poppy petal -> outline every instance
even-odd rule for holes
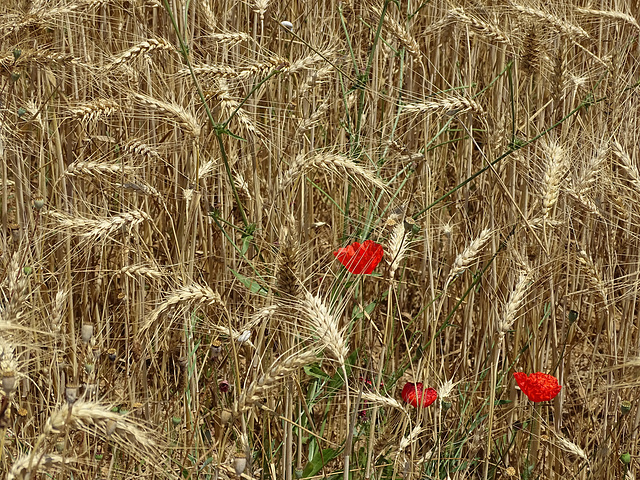
[[[423,384],[419,382],[414,384],[415,383],[408,382],[403,388],[401,396],[406,403],[408,403],[417,408],[419,406],[423,408],[430,406],[438,397],[437,391],[432,388],[427,388],[425,391]]]
[[[536,402],[548,401],[556,397],[562,388],[558,383],[558,379],[552,375],[541,372],[533,373],[529,375],[523,372],[514,372],[514,377],[519,387],[531,401]]]
[[[362,244],[355,242],[334,252],[334,256],[345,266],[350,273],[357,274],[369,274],[373,272],[382,259],[384,254],[383,247],[379,244],[370,240],[365,240]]]

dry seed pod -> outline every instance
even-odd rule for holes
[[[181,370],[186,370],[188,360],[186,356],[180,356],[177,360],[179,366]]]
[[[222,424],[225,424],[229,423],[232,418],[232,413],[228,410],[223,410],[220,415],[220,420]]]
[[[117,426],[117,422],[113,420],[108,420],[106,424],[106,433],[107,437],[111,436],[115,431]]]
[[[239,476],[243,473],[246,467],[247,462],[246,455],[241,452],[237,452],[233,460],[233,464],[235,472]]]
[[[11,396],[15,392],[16,388],[16,379],[15,372],[11,370],[6,370],[2,372],[2,388],[7,396]]]
[[[72,404],[76,402],[78,398],[78,386],[68,385],[66,388],[65,393],[66,401],[70,404]]]
[[[86,323],[87,324],[82,324],[81,329],[81,337],[82,341],[84,344],[88,344],[93,336],[94,330],[94,328],[92,324]]]

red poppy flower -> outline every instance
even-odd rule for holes
[[[528,398],[534,402],[539,402],[551,400],[559,393],[562,387],[558,383],[558,379],[555,377],[549,374],[539,372],[528,375],[523,372],[515,372],[514,377],[518,385]]]
[[[334,252],[334,256],[345,266],[350,273],[357,274],[371,274],[382,259],[384,254],[382,246],[370,240],[365,240],[362,244],[355,242]]]
[[[437,399],[438,395],[436,390],[432,388],[428,388],[425,390],[422,383],[407,383],[404,387],[401,394],[404,401],[416,407],[419,405],[424,408],[429,406]]]

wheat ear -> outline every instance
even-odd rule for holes
[[[403,221],[401,221],[395,225],[392,231],[388,247],[385,253],[386,259],[389,264],[389,274],[391,279],[395,278],[395,274],[406,254],[408,242],[406,229]]]
[[[147,458],[157,460],[158,451],[156,443],[150,434],[134,424],[131,419],[118,413],[112,412],[110,407],[96,403],[79,400],[73,404],[66,404],[53,413],[46,422],[43,432],[44,435],[59,434],[68,428],[76,428],[91,433],[98,434],[103,438],[113,439],[119,446],[131,452],[145,455]]]
[[[225,306],[219,294],[207,286],[202,286],[194,284],[194,285],[184,287],[171,292],[165,300],[157,308],[152,311],[144,325],[142,330],[147,330],[153,326],[164,312],[173,306],[184,303],[188,303],[192,305],[210,305]]]
[[[512,291],[506,304],[500,321],[498,325],[498,334],[502,337],[507,333],[518,318],[517,313],[522,306],[528,292],[528,288],[531,283],[531,279],[530,274],[526,272],[522,272],[519,277],[513,291]]]
[[[135,92],[134,97],[139,103],[148,108],[162,113],[174,120],[184,131],[190,134],[194,137],[199,137],[201,130],[200,123],[195,116],[188,112],[182,107],[176,104],[165,102],[147,95],[136,93]]]
[[[402,108],[402,114],[409,114],[436,113],[442,114],[451,115],[472,111],[483,116],[485,112],[481,105],[472,99],[458,96],[450,96],[432,100],[405,104]]]
[[[555,444],[561,449],[576,456],[589,463],[589,458],[585,451],[577,445],[569,440],[563,437],[557,436]]]
[[[551,212],[558,200],[560,188],[560,183],[565,176],[568,168],[566,156],[564,150],[555,142],[550,142],[545,148],[548,157],[546,170],[544,175],[543,184],[542,217],[547,220]]]
[[[640,172],[637,166],[632,162],[631,158],[618,141],[614,141],[612,145],[612,151],[616,157],[619,161],[620,166],[624,169],[635,188],[640,192]]]
[[[107,99],[99,99],[97,100],[81,104],[80,104],[69,110],[72,116],[72,117],[84,122],[92,121],[101,117],[108,116],[120,110],[121,108],[119,103],[113,100]]]
[[[627,14],[623,12],[612,10],[601,10],[579,7],[575,7],[575,11],[580,14],[587,16],[591,16],[599,18],[606,18],[614,20],[617,20],[628,23],[640,31],[640,26],[635,18],[631,15]]]
[[[407,416],[409,415],[405,408],[396,400],[390,397],[372,393],[363,392],[361,398],[364,401],[374,404],[395,409],[398,410]]]
[[[306,318],[315,333],[322,348],[327,352],[343,366],[348,354],[347,342],[344,334],[344,329],[340,329],[338,320],[330,311],[320,297],[307,293],[303,305],[303,309]]]
[[[173,46],[167,41],[162,39],[158,40],[154,39],[148,39],[136,45],[116,56],[112,62],[107,67],[108,70],[114,69],[121,65],[129,62],[140,56],[151,53],[157,50],[163,50],[168,51],[173,50]]]
[[[100,176],[112,176],[133,173],[133,168],[119,164],[90,161],[76,161],[68,166],[64,174],[67,176],[84,176],[94,178]]]
[[[14,462],[10,470],[7,474],[6,480],[28,480],[35,477],[36,472],[54,472],[66,465],[75,463],[77,459],[74,457],[63,456],[55,454],[48,454],[44,452],[37,452],[32,455],[23,455]]]
[[[485,229],[480,234],[464,251],[457,256],[452,266],[451,270],[445,283],[447,285],[458,275],[468,268],[477,258],[484,247],[491,237],[492,233],[491,229]]]
[[[501,30],[497,26],[466,14],[462,8],[454,8],[448,11],[448,15],[454,19],[467,25],[473,30],[486,37],[499,43],[502,43],[508,45],[512,45],[511,40],[505,36]]]
[[[271,366],[267,372],[254,381],[243,391],[234,407],[234,412],[236,415],[243,412],[256,403],[262,400],[267,392],[276,386],[278,382],[289,376],[302,367],[311,364],[318,360],[317,351],[310,351],[302,352],[283,358],[277,359]]]
[[[590,38],[585,30],[579,27],[541,10],[512,3],[510,4],[516,11],[542,20],[548,24],[553,26],[572,40],[576,41],[577,40]]]
[[[96,241],[109,236],[121,230],[126,227],[130,229],[139,224],[150,219],[149,215],[143,211],[134,210],[111,217],[100,219],[89,219],[81,217],[71,217],[65,214],[54,211],[47,212],[48,216],[56,220],[63,228],[67,228],[72,232],[90,241]]]
[[[303,155],[299,155],[292,164],[290,169],[284,175],[281,184],[281,189],[283,189],[295,181],[302,175],[307,175],[313,171],[320,170],[331,173],[336,175],[347,174],[359,182],[371,184],[383,190],[386,188],[383,182],[371,171],[355,163],[351,160],[343,155],[324,153],[320,153],[308,157]]]
[[[608,305],[608,298],[603,280],[601,275],[594,263],[590,255],[584,250],[579,250],[577,253],[577,258],[583,272],[584,272],[587,282],[596,292],[601,298],[605,306]]]

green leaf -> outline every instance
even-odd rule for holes
[[[327,381],[331,379],[331,376],[324,372],[316,363],[312,365],[307,365],[303,367],[306,374],[311,377],[317,378],[324,381]]]
[[[335,458],[338,454],[339,451],[329,448],[316,453],[313,458],[309,462],[304,469],[302,474],[302,478],[308,478],[313,476],[317,474],[323,467],[325,465]]]
[[[239,273],[232,269],[230,270],[239,281],[249,290],[253,293],[256,293],[262,295],[266,295],[268,292],[268,290],[262,286],[256,281]]]
[[[241,251],[243,256],[246,256],[248,249],[251,244],[254,237],[251,235],[247,235],[242,238],[242,244]]]

